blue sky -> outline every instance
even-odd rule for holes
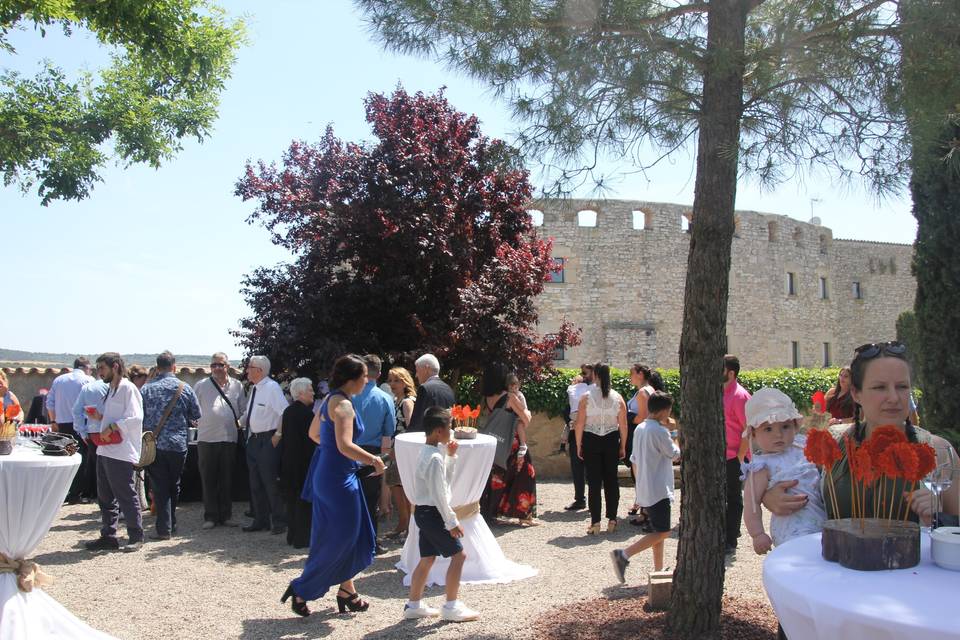
[[[0,187],[0,207],[5,243],[6,286],[23,304],[0,315],[0,347],[40,351],[92,353],[105,351],[207,353],[222,349],[235,358],[241,355],[229,331],[249,312],[239,292],[241,277],[255,267],[287,260],[287,253],[271,244],[266,230],[244,222],[253,207],[232,195],[246,159],[278,160],[292,139],[316,140],[329,122],[343,140],[369,139],[361,101],[368,92],[389,92],[400,82],[407,90],[432,92],[446,85],[448,99],[459,110],[479,115],[485,134],[509,139],[520,123],[510,122],[509,112],[485,87],[432,61],[384,52],[365,27],[362,17],[349,0],[249,2],[220,2],[230,13],[248,18],[250,43],[242,49],[225,93],[212,137],[201,145],[189,140],[180,154],[157,171],[140,166],[108,168],[89,200],[41,206],[34,192],[25,196],[15,187]],[[765,192],[746,179],[738,186],[738,208],[783,214],[807,221],[814,214],[839,237],[912,244],[916,230],[907,196],[879,203],[860,187],[837,187],[825,176],[809,176]],[[32,29],[13,36],[19,55],[0,58],[0,66],[31,73],[43,57],[69,69],[97,69],[105,55],[87,35],[39,37]],[[645,175],[626,175],[607,197],[692,203],[694,156],[680,154]]]

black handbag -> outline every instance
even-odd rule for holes
[[[39,443],[41,447],[41,451],[43,455],[58,456],[67,456],[72,455],[78,451],[78,442],[72,435],[61,433],[46,433],[41,436]]]

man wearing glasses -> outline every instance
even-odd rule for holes
[[[243,423],[247,430],[246,454],[249,473],[253,522],[242,530],[246,532],[270,530],[272,534],[283,534],[286,530],[286,521],[279,486],[279,451],[277,447],[282,436],[280,427],[283,412],[289,405],[279,384],[269,377],[270,361],[266,356],[257,355],[250,357],[246,370],[250,386]]]
[[[202,529],[208,530],[218,525],[237,526],[232,520],[232,484],[238,436],[247,402],[246,395],[240,381],[228,375],[229,360],[226,354],[218,352],[211,357],[210,370],[212,375],[197,382],[194,387],[201,409],[201,417],[198,423],[198,465],[201,478],[204,509]]]

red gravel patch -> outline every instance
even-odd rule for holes
[[[534,624],[533,637],[555,640],[616,640],[620,639],[663,640],[674,638],[668,626],[668,611],[649,611],[646,606],[646,594],[612,599],[603,598],[578,602],[551,611],[540,617]],[[721,618],[721,638],[725,640],[776,640],[778,622],[770,605],[764,601],[724,596]]]

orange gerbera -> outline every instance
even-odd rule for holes
[[[882,473],[889,478],[899,478],[908,479],[916,477],[919,461],[913,446],[907,442],[898,442],[889,445],[878,458],[877,465]]]
[[[856,448],[851,458],[851,469],[854,479],[866,485],[870,485],[877,480],[879,476],[879,472],[875,465],[868,448],[864,447]]]
[[[879,460],[880,457],[890,445],[900,443],[907,443],[907,438],[903,430],[893,425],[882,425],[873,430],[872,435],[865,441],[865,446],[869,448],[871,456],[875,460]]]
[[[824,467],[830,467],[842,457],[842,453],[838,444],[831,434],[827,430],[821,429],[813,429],[807,433],[806,444],[804,450],[805,457],[814,464]]]
[[[476,408],[471,411],[469,417],[473,419],[478,419],[480,415],[481,408],[479,404],[478,404]],[[468,408],[469,410],[469,405]]]
[[[464,419],[463,412],[464,407],[460,405],[454,404],[451,409],[451,414],[452,418],[456,421],[461,421]]]
[[[12,420],[18,416],[22,410],[19,404],[9,404],[4,409],[4,415],[8,420]]]
[[[907,480],[919,482],[936,468],[937,463],[935,450],[929,444],[924,443],[912,445],[915,453],[918,459],[918,464],[915,476]]]

